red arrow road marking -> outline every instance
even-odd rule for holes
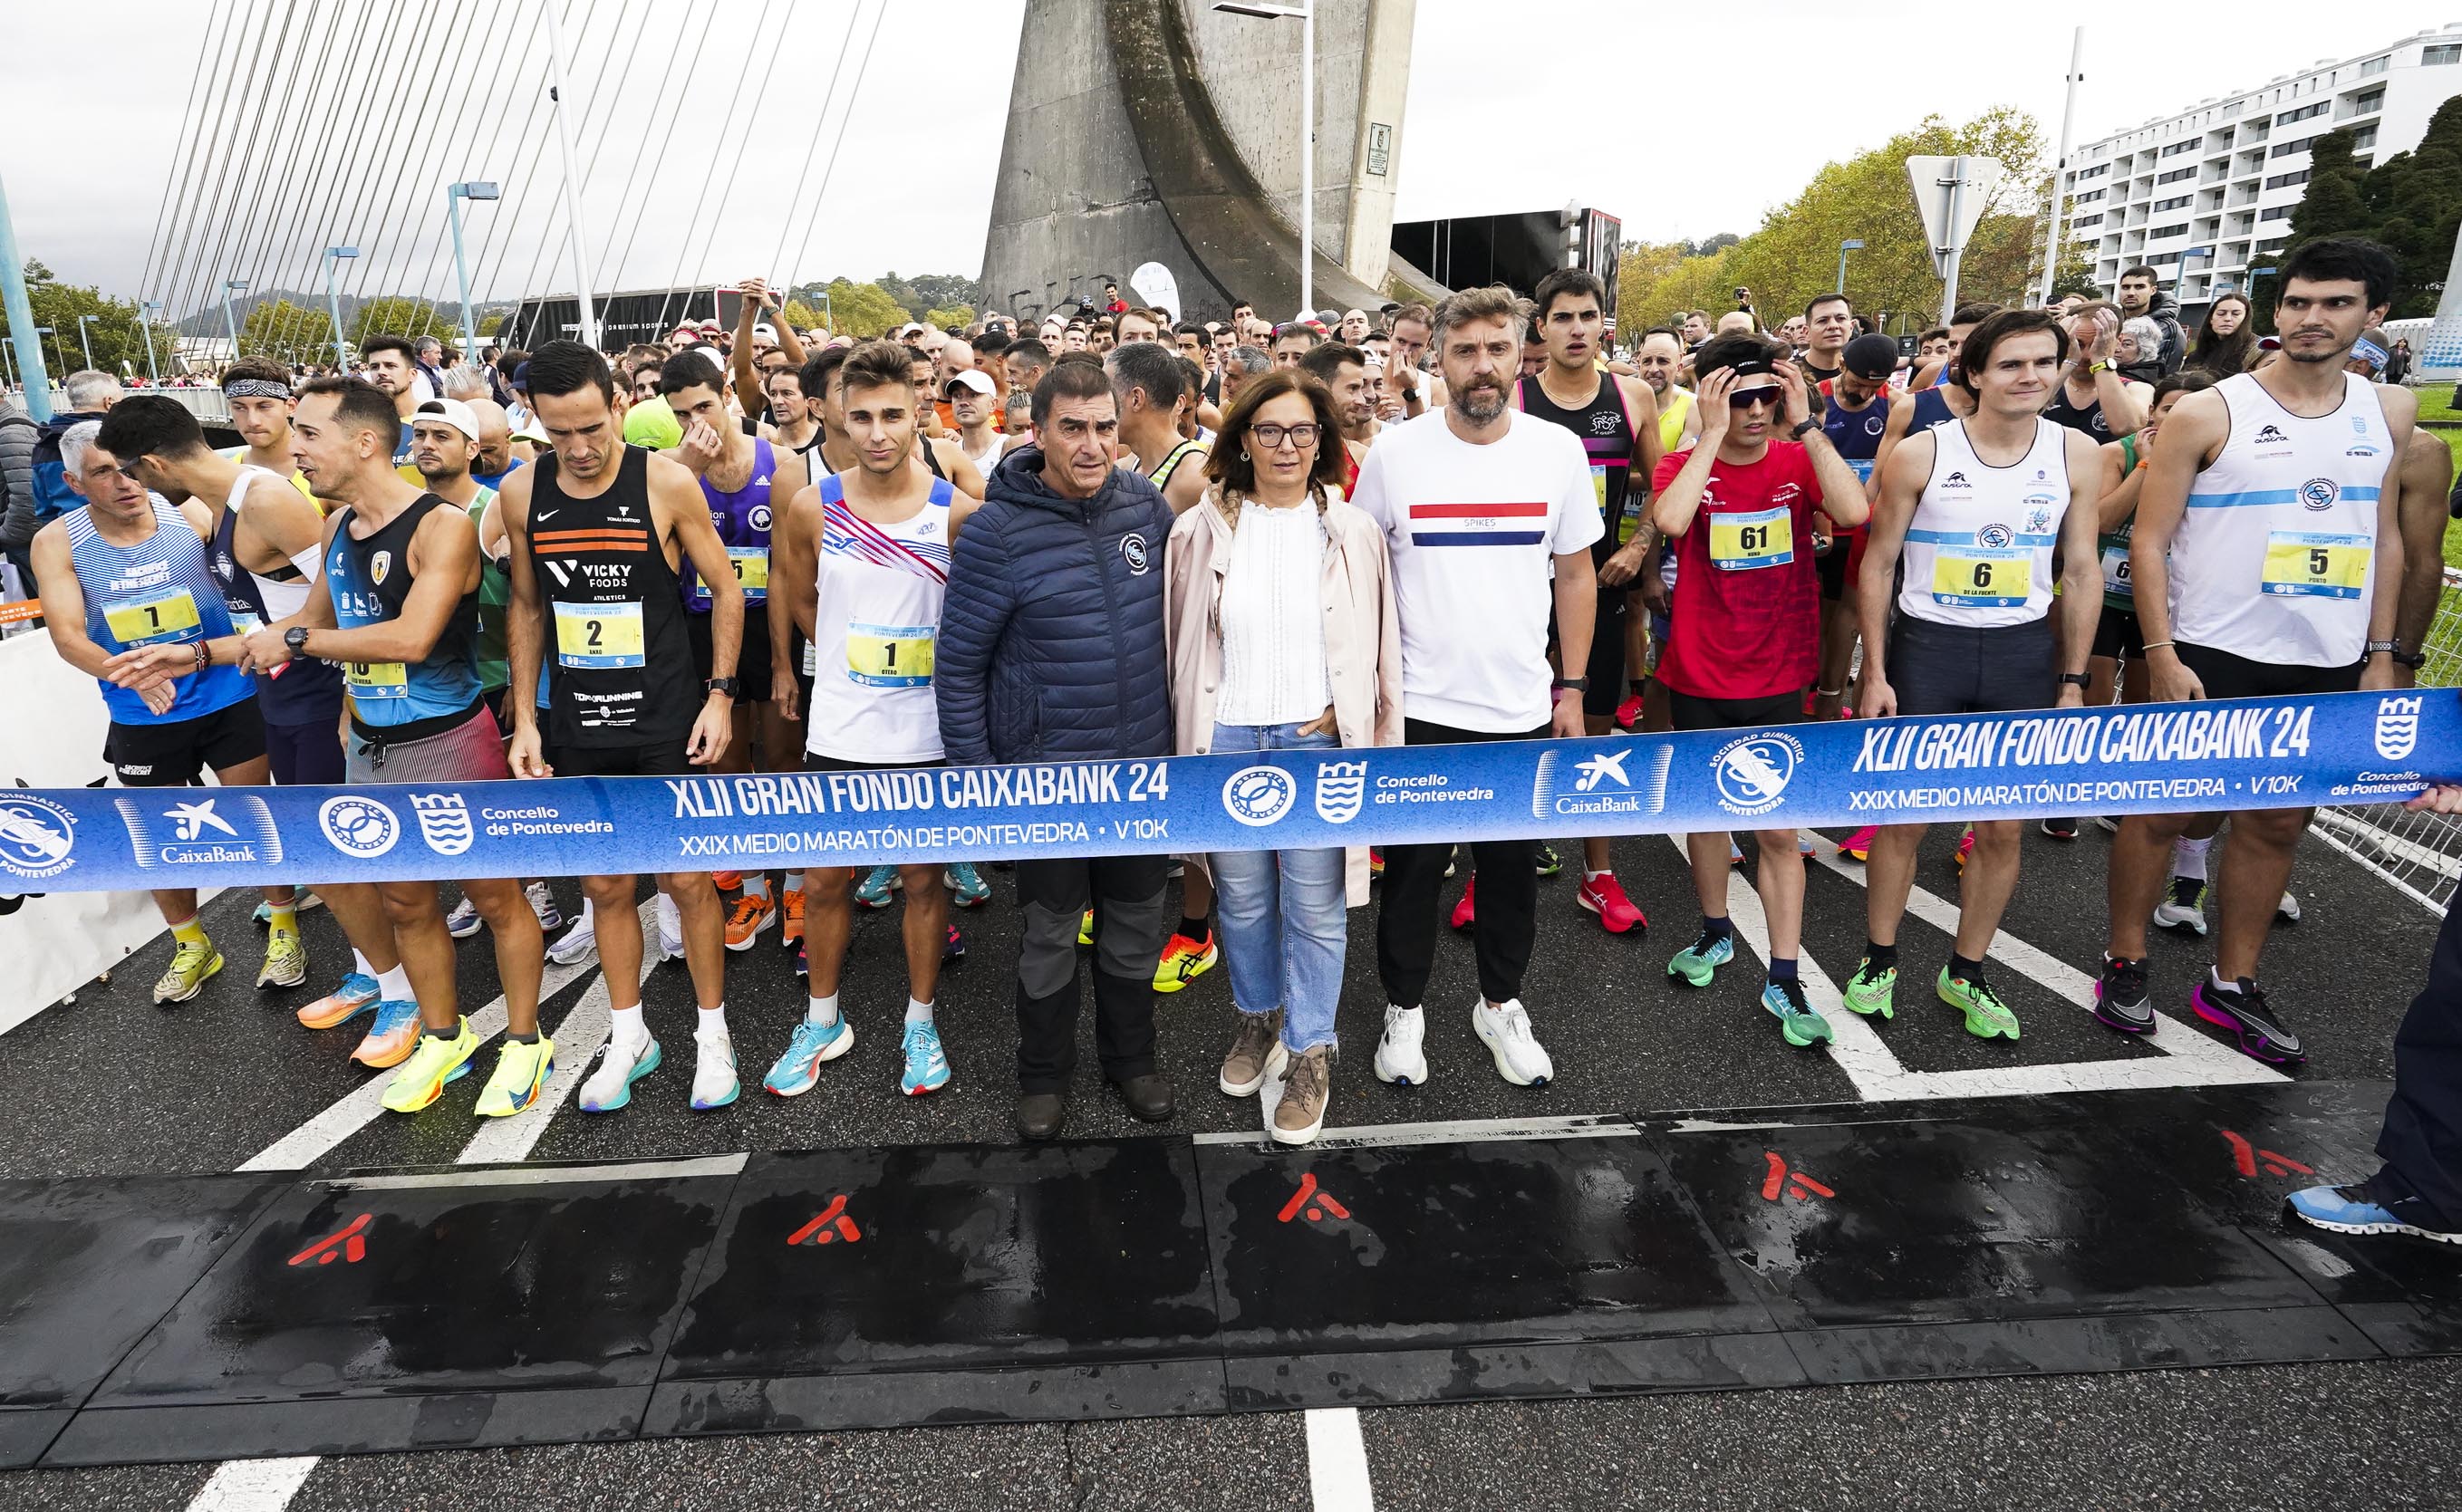
[[[2221,1133],[2231,1148],[2235,1168],[2241,1177],[2252,1177],[2257,1174],[2255,1148],[2249,1140],[2235,1132],[2225,1129]]]
[[[2257,1153],[2265,1160],[2268,1173],[2277,1176],[2287,1176],[2295,1171],[2304,1175],[2315,1175],[2314,1169],[2289,1156],[2268,1150],[2261,1150]]]
[[[290,1259],[288,1265],[298,1266],[313,1259],[320,1265],[331,1264],[337,1256],[347,1263],[356,1263],[365,1257],[366,1247],[362,1233],[372,1221],[372,1215],[362,1213],[341,1230],[315,1242]]]
[[[809,1242],[827,1244],[841,1238],[850,1244],[861,1239],[861,1232],[852,1218],[846,1215],[847,1197],[838,1194],[821,1213],[788,1236],[786,1242],[791,1247]]]
[[[1774,1201],[1779,1199],[1787,1173],[1787,1167],[1782,1156],[1777,1152],[1765,1152],[1767,1163],[1767,1174],[1761,1187],[1761,1195],[1765,1200]]]
[[[1278,1215],[1278,1221],[1286,1223],[1292,1220],[1308,1201],[1317,1195],[1318,1184],[1312,1173],[1304,1173],[1299,1189],[1281,1209]]]
[[[1835,1198],[1835,1192],[1819,1181],[1802,1173],[1793,1173],[1792,1180],[1798,1187],[1825,1198]],[[1805,1195],[1800,1191],[1799,1196]]]
[[[1304,1173],[1298,1189],[1279,1211],[1278,1221],[1288,1223],[1305,1209],[1309,1221],[1321,1221],[1328,1212],[1335,1218],[1347,1220],[1351,1217],[1350,1211],[1328,1192],[1322,1189],[1311,1173]]]

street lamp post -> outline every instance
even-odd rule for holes
[[[65,384],[65,376],[69,370],[65,357],[64,344],[60,343],[55,328],[48,326],[38,326],[33,328],[39,343],[39,337],[46,335],[53,335],[63,377],[59,381],[64,390]]]
[[[227,332],[231,344],[231,359],[235,361],[240,355],[238,334],[230,301],[231,295],[246,292],[248,287],[248,279],[227,279],[224,287],[222,303],[226,320]]]
[[[339,309],[335,269],[336,262],[341,259],[356,258],[360,253],[355,246],[328,247],[326,257],[326,269],[332,334],[337,360],[337,371],[348,367],[349,359]]]
[[[80,338],[80,346],[87,369],[93,369],[93,362],[88,327],[91,322],[97,321],[100,317],[95,314],[79,314],[77,318],[77,333]]]
[[[151,334],[153,316],[164,309],[160,301],[144,301],[141,310],[141,327],[144,336],[148,358],[149,378],[158,388],[161,382],[156,352]]]
[[[448,210],[461,308],[462,323],[465,339],[464,356],[466,360],[475,361],[478,347],[464,256],[462,228],[458,206],[460,200],[495,201],[500,198],[500,185],[495,182],[475,181],[448,184]]]
[[[1838,271],[1835,292],[1844,295],[1847,262],[1847,253],[1852,250],[1863,249],[1866,245],[1861,239],[1843,239],[1840,244]]]
[[[1294,5],[1257,4],[1250,0],[1216,0],[1214,11],[1266,19],[1298,19],[1302,29],[1300,174],[1299,263],[1301,318],[1313,318],[1312,296],[1313,225],[1314,49],[1313,0],[1300,0]]]

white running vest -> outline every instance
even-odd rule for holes
[[[2046,615],[2054,588],[2053,552],[2071,497],[2066,457],[2067,429],[2038,416],[2034,442],[2020,460],[2004,467],[1983,464],[1973,449],[1965,420],[1953,420],[1930,430],[1936,450],[1930,476],[1913,511],[1903,551],[1898,613],[1933,622],[1985,629],[2032,622]]]
[[[2362,659],[2374,593],[2373,564],[2381,486],[2393,459],[2393,444],[2378,397],[2366,379],[2345,373],[2343,400],[2332,413],[2315,419],[2291,415],[2250,373],[2227,378],[2214,388],[2227,404],[2230,431],[2220,452],[2196,477],[2168,555],[2172,633],[2176,640],[2270,663],[2339,668]]]
[[[840,476],[831,475],[819,486],[825,518],[817,567],[817,615],[812,645],[815,677],[807,727],[807,750],[834,759],[887,766],[939,761],[943,755],[932,680],[937,636],[951,558],[950,516],[955,491],[945,480],[934,480],[927,504],[909,519],[883,525],[859,517],[844,500]]]

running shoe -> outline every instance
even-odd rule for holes
[[[224,969],[224,957],[208,942],[181,942],[168,966],[153,986],[153,999],[159,1004],[184,1003],[195,999],[206,981]]]
[[[544,880],[529,882],[524,890],[525,896],[537,918],[543,932],[551,933],[561,928],[566,919]]]
[[[1082,912],[1077,940],[1077,943],[1080,948],[1091,948],[1094,945],[1093,931],[1093,910],[1090,907]]]
[[[1457,866],[1459,859],[1459,846],[1449,847],[1447,853],[1447,860],[1443,875],[1446,879],[1450,879],[1457,875]]]
[[[794,953],[793,970],[796,977],[802,979],[809,979],[809,961],[807,941],[797,941]]]
[[[2373,1179],[2353,1185],[2313,1187],[2291,1193],[2285,1202],[2294,1216],[2318,1228],[2348,1235],[2405,1235],[2450,1244],[2462,1244],[2462,1230],[2432,1227],[2404,1217],[2400,1209],[2419,1207],[2416,1198],[2389,1204],[2382,1199]]]
[[[2153,910],[2150,920],[2155,927],[2202,937],[2208,933],[2209,924],[2202,910],[2206,885],[2201,879],[2174,876],[2170,881],[2166,897]]]
[[[1385,873],[1386,863],[1384,853],[1380,848],[1371,847],[1369,855],[1371,881],[1380,879]]]
[[[535,1104],[553,1070],[553,1043],[543,1033],[529,1044],[508,1036],[501,1048],[496,1068],[482,1091],[474,1112],[481,1117],[502,1117],[513,1115]]]
[[[1562,872],[1564,864],[1560,855],[1552,846],[1543,842],[1536,847],[1535,867],[1536,875],[1541,877],[1550,877],[1558,875]]]
[[[2294,894],[2286,888],[2278,905],[2277,921],[2285,924],[2296,924],[2300,921],[2302,915],[2300,904]]]
[[[873,868],[856,887],[853,894],[854,901],[864,907],[876,910],[888,906],[892,894],[901,888],[902,884],[896,868],[884,865]]]
[[[1153,983],[1155,992],[1166,994],[1177,992],[1217,964],[1220,959],[1219,942],[1210,929],[1202,943],[1176,931],[1171,936],[1158,961]]]
[[[2199,1018],[2235,1033],[2240,1051],[2265,1063],[2280,1065],[2303,1063],[2307,1057],[2299,1037],[2280,1022],[2252,981],[2241,977],[2233,987],[2215,987],[2210,978],[2193,988],[2192,1005]]]
[[[966,954],[966,945],[958,926],[952,923],[946,926],[946,936],[944,941],[942,961],[946,963],[962,960]]]
[[[1803,994],[1800,980],[1766,981],[1760,999],[1761,1005],[1778,1018],[1783,1038],[1791,1047],[1803,1048],[1831,1041],[1833,1031],[1824,1017],[1810,1006]]]
[[[805,1094],[816,1085],[819,1065],[847,1053],[854,1041],[850,1024],[842,1015],[836,1022],[824,1026],[804,1018],[796,1024],[790,1043],[765,1077],[764,1088],[773,1094],[791,1097]]]
[[[1876,827],[1868,825],[1856,831],[1839,844],[1839,853],[1846,858],[1860,862],[1867,861],[1876,834]]]
[[[352,1053],[351,1058],[371,1069],[383,1069],[399,1065],[409,1057],[421,1031],[419,1004],[413,1000],[384,1000],[378,1004],[375,1019],[359,1046]]]
[[[318,894],[306,889],[294,888],[294,917],[324,905]],[[272,905],[260,899],[251,915],[251,922],[260,930],[270,930]]]
[[[1397,1086],[1422,1086],[1429,1080],[1429,1067],[1424,1052],[1424,1008],[1406,1008],[1389,1004],[1385,1016],[1385,1024],[1372,1063],[1372,1071],[1379,1080]]]
[[[2021,1036],[2017,1017],[1979,974],[1970,978],[1954,978],[1945,965],[1936,980],[1935,990],[1940,1000],[1962,1012],[1968,1033],[1979,1038],[2002,1037],[2014,1042]]]
[[[1897,971],[1895,966],[1874,969],[1869,957],[1863,957],[1842,991],[1842,998],[1846,1007],[1861,1016],[1892,1019],[1894,1014],[1893,993]]]
[[[1955,853],[1955,862],[1958,873],[1962,875],[1974,850],[1975,836],[1973,829],[1970,825],[1962,833]]]
[[[2107,1026],[2126,1033],[2152,1034],[2158,1025],[2150,1004],[2145,961],[2106,956],[2095,990],[2095,1001],[2091,1008],[2093,1016]]]
[[[908,1021],[904,1026],[902,1040],[904,1067],[901,1077],[901,1091],[910,1096],[927,1095],[944,1087],[950,1078],[950,1070],[935,1023],[931,1020]]]
[[[456,1031],[451,1037],[420,1032],[416,1045],[381,1096],[382,1107],[396,1113],[412,1113],[429,1107],[440,1097],[445,1085],[467,1073],[468,1063],[482,1043],[464,1019],[457,1023]]]
[[[2102,830],[2106,832],[2116,833],[2121,826],[2117,817],[2106,815],[2096,817],[2095,824]]]
[[[1636,692],[1629,695],[1614,710],[1614,722],[1628,733],[1635,728],[1642,714],[1644,702],[1641,694]]]
[[[1730,847],[1729,863],[1731,867],[1739,867],[1743,864],[1744,856],[1739,842],[1731,834],[1730,839]]]
[[[1492,1006],[1482,999],[1475,1002],[1471,1017],[1474,1033],[1488,1048],[1500,1076],[1516,1086],[1545,1087],[1553,1078],[1552,1061],[1532,1034],[1527,1012],[1517,999]]]
[[[1595,877],[1586,878],[1577,894],[1577,903],[1584,909],[1599,916],[1601,924],[1608,932],[1617,934],[1647,930],[1647,919],[1640,910],[1631,903],[1612,873],[1603,873]]]
[[[324,1029],[337,1026],[361,1013],[376,1010],[382,990],[377,979],[366,974],[354,972],[347,975],[334,992],[297,1009],[295,1016],[302,1026],[311,1029]]]
[[[658,895],[656,902],[658,949],[659,962],[683,959],[685,953],[680,911],[672,898],[662,893]]]
[[[943,882],[952,895],[951,903],[960,908],[977,907],[989,900],[991,889],[982,878],[974,863],[953,862],[944,867]]]
[[[1800,856],[1810,858],[1816,854],[1816,848],[1810,836],[1800,831],[1797,833],[1797,850]]]
[[[696,1061],[690,1094],[690,1106],[696,1111],[711,1111],[735,1103],[740,1093],[736,1058],[727,1030],[722,1029],[695,1032]]]
[[[448,934],[454,939],[464,939],[474,935],[484,926],[476,903],[465,895],[445,917],[445,924]]]
[[[269,934],[263,961],[256,984],[259,989],[270,987],[295,987],[305,983],[308,968],[307,954],[301,938],[295,933],[285,931]]]
[[[1475,896],[1476,873],[1465,880],[1465,888],[1450,916],[1450,926],[1457,931],[1468,931],[1474,926],[1476,915]]]
[[[740,889],[743,884],[743,873],[739,870],[719,871],[711,874],[713,884],[720,892],[728,892]]]
[[[802,941],[805,925],[805,896],[801,887],[784,890],[781,901],[781,947],[791,947]]]
[[[2055,841],[2069,842],[2077,839],[2079,832],[2078,820],[2074,817],[2042,818],[2040,825],[2041,832]]]
[[[1668,974],[1695,987],[1708,986],[1713,980],[1717,969],[1732,961],[1736,953],[1732,932],[1713,940],[1705,933],[1692,944],[1677,952],[1669,963]]]
[[[576,965],[594,958],[597,949],[592,910],[586,905],[582,917],[575,919],[568,928],[565,934],[547,947],[546,956],[549,961],[561,965]]]
[[[776,922],[778,912],[776,904],[766,895],[749,892],[740,895],[731,909],[726,921],[724,939],[725,948],[731,952],[742,952],[749,949],[756,943],[758,935]]]
[[[633,1084],[658,1069],[663,1058],[659,1045],[653,1037],[635,1047],[627,1047],[611,1037],[598,1050],[578,1092],[578,1106],[586,1112],[603,1112],[620,1110],[631,1102]]]

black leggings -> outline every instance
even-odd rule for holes
[[[1536,840],[1514,839],[1475,841],[1469,846],[1477,876],[1474,943],[1480,991],[1488,1001],[1501,1003],[1517,998],[1532,952],[1537,896]],[[1379,969],[1388,1003],[1402,1006],[1420,1005],[1431,972],[1448,844],[1387,847],[1377,942]],[[1468,731],[1406,718],[1405,745],[1414,745],[1544,738],[1549,728],[1507,734]]]

